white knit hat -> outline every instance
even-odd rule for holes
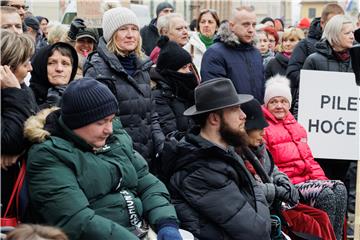
[[[291,106],[292,98],[290,87],[290,83],[289,79],[284,76],[277,74],[276,76],[272,77],[266,81],[265,88],[264,102],[266,107],[271,98],[276,97],[283,97],[287,99]]]
[[[127,8],[123,7],[116,7],[118,8],[113,8],[105,12],[102,19],[102,23],[103,35],[106,42],[108,42],[116,31],[122,26],[127,24],[131,24],[136,25],[139,29],[139,22],[137,17],[133,11]]]

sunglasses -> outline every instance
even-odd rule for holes
[[[29,6],[23,5],[13,4],[8,5],[11,7],[13,7],[19,10],[22,8],[24,10],[28,10],[29,8]]]

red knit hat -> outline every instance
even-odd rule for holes
[[[303,29],[308,29],[310,26],[310,21],[309,19],[305,17],[306,18],[302,18],[299,22],[297,26],[298,28]]]

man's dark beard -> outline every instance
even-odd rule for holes
[[[225,122],[223,118],[221,118],[220,130],[219,131],[221,136],[226,143],[234,147],[244,147],[248,145],[247,139],[247,135],[245,131],[244,132],[240,132],[240,130],[236,131],[232,130],[229,125]]]

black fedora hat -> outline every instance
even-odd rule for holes
[[[245,126],[246,130],[259,129],[263,129],[269,125],[266,120],[262,111],[261,105],[258,101],[258,100],[254,98],[250,101],[243,104],[241,106],[242,111],[246,114],[246,119]]]
[[[242,104],[251,100],[253,97],[252,95],[244,94],[237,94],[234,86],[230,79],[224,78],[215,78],[202,83],[195,88],[195,105],[185,110],[184,115],[187,116],[191,116],[213,111],[225,108]]]

